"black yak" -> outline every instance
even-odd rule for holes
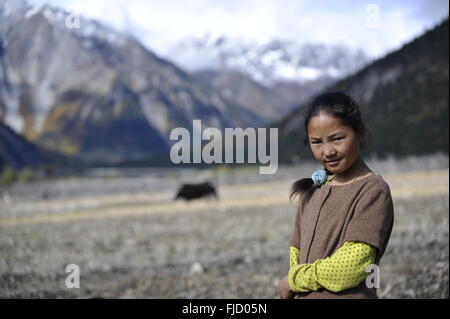
[[[189,200],[196,199],[209,196],[213,196],[217,199],[216,189],[208,182],[204,182],[206,183],[194,184],[182,184],[177,193],[175,200],[182,198],[189,201]]]

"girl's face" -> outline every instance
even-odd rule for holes
[[[348,170],[355,162],[359,158],[360,144],[362,140],[362,136],[358,136],[352,128],[347,126],[342,125],[340,120],[323,111],[317,115],[312,117],[309,122],[307,130],[310,146],[315,158],[330,172],[334,174],[340,174]]]

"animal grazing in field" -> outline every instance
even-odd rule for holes
[[[213,196],[217,199],[217,195],[215,187],[208,182],[196,184],[182,184],[178,191],[176,196],[174,200],[181,198],[189,201],[190,200],[202,198],[202,197]]]

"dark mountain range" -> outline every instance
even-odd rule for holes
[[[321,66],[331,72],[305,83],[281,81],[279,77],[270,77],[270,86],[257,81],[249,74],[231,68],[188,73],[143,47],[135,38],[117,32],[97,22],[81,18],[79,28],[67,23],[69,17],[66,12],[49,6],[31,7],[23,1],[0,0],[0,122],[21,134],[36,147],[49,149],[85,161],[113,164],[124,161],[160,160],[166,156],[171,145],[169,139],[170,131],[176,127],[191,128],[193,119],[201,120],[204,127],[279,127],[279,148],[281,160],[290,161],[294,158],[309,156],[309,150],[301,144],[303,133],[301,110],[311,97],[311,92],[318,92],[335,81],[329,75],[354,69],[366,60],[358,53],[354,61],[342,50],[310,49],[297,56],[292,43],[274,43],[258,51],[261,55],[261,61],[268,61],[266,56],[279,56],[284,63],[295,68],[300,75],[318,75]],[[328,87],[325,91],[344,90],[360,102],[372,135],[370,152],[383,156],[388,154],[403,155],[443,151],[448,153],[448,20],[439,26],[387,56],[376,61],[355,74]],[[4,132],[2,153],[9,150],[13,139],[8,135],[8,149]],[[286,114],[284,118],[272,125],[266,123]],[[0,154],[4,164],[11,154]],[[285,73],[268,66],[276,75]],[[329,58],[336,55],[340,59],[335,63]],[[246,52],[251,56],[256,53],[249,48]],[[33,158],[17,162],[32,163]],[[38,153],[24,152],[30,156]],[[232,65],[234,55],[229,56]]]
[[[357,73],[329,87],[325,91],[343,91],[348,93],[360,103],[362,111],[370,132],[368,141],[369,145],[368,153],[372,153],[382,157],[390,154],[400,156],[415,154],[419,155],[440,152],[449,152],[449,42],[448,19],[401,48],[376,61]],[[280,150],[280,160],[289,161],[311,157],[309,148],[302,143],[305,133],[302,115],[303,106],[307,104],[302,104],[294,111],[278,122],[271,126],[279,128]]]

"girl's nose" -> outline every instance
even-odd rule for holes
[[[325,147],[324,152],[325,157],[332,157],[336,155],[337,153],[335,149],[331,147]]]

